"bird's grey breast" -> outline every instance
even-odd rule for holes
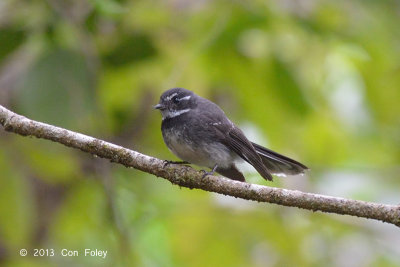
[[[187,114],[187,115],[163,121],[162,127],[163,137],[165,142],[170,150],[181,159],[197,165],[212,168],[216,163],[221,167],[230,166],[237,156],[219,141],[214,129],[212,123],[199,120],[198,117],[194,118],[188,117],[195,114]]]

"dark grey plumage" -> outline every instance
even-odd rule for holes
[[[164,140],[169,149],[176,155],[183,160],[200,166],[204,166],[212,169],[216,167],[215,171],[233,180],[245,181],[243,174],[236,168],[235,161],[240,158],[248,162],[259,172],[261,176],[268,180],[272,180],[271,174],[286,174],[291,175],[304,173],[307,167],[296,161],[249,141],[240,129],[231,122],[217,105],[210,101],[197,95],[190,91],[183,88],[173,88],[163,93],[160,98],[160,102],[154,107],[161,111],[163,117],[162,126],[162,132]]]

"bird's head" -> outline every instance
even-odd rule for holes
[[[164,92],[160,97],[159,103],[153,107],[159,110],[162,114],[163,120],[166,119],[176,117],[182,114],[186,113],[195,108],[196,104],[195,100],[196,96],[193,92],[183,88],[173,88]]]

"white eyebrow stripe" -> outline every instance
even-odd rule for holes
[[[183,100],[189,100],[191,98],[190,94],[189,96],[185,96],[185,97],[179,99],[180,101]]]
[[[171,95],[166,97],[166,100],[170,100],[179,93],[174,93]]]

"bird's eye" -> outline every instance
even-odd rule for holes
[[[172,101],[176,104],[180,102],[180,99],[176,96],[172,98]]]

